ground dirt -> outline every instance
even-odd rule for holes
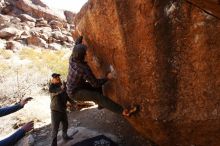
[[[125,119],[121,116],[111,112],[111,111],[105,109],[99,110],[96,108],[89,108],[91,109],[86,109],[82,111],[75,111],[71,112],[68,114],[69,120],[69,127],[84,127],[100,133],[108,133],[114,135],[119,139],[120,143],[120,145],[127,146],[150,146],[149,141],[145,139],[137,133]],[[50,125],[35,130],[34,134],[33,134],[35,138],[35,145],[38,146],[49,145],[50,141],[50,135],[49,137],[51,130]]]

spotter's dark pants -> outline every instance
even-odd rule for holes
[[[67,114],[66,112],[62,112],[54,111],[52,109],[51,113],[51,117],[52,133],[52,141],[51,146],[57,146],[57,136],[59,128],[60,123],[62,123],[62,136],[65,137],[67,136],[68,125],[68,121]]]

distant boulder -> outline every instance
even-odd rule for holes
[[[8,41],[6,44],[6,49],[11,50],[16,50],[21,49],[23,45],[19,42],[15,41]]]
[[[48,38],[50,38],[46,35],[48,34],[40,34],[40,38],[41,38],[47,42],[48,42]]]
[[[0,38],[5,39],[7,40],[12,38],[16,36],[16,35],[20,35],[20,30],[17,29],[13,27],[9,27],[7,28],[1,29],[0,32]]]
[[[73,43],[74,41],[72,37],[71,36],[67,36],[67,42],[69,43]]]
[[[64,35],[59,31],[54,31],[56,32],[52,32],[52,35],[55,39],[63,41],[67,41],[67,37]]]
[[[33,4],[38,5],[45,8],[47,8],[49,7],[40,0],[31,0]]]
[[[30,31],[30,35],[33,36],[39,37],[40,36],[39,32],[35,31]]]
[[[11,16],[10,18],[10,22],[14,24],[20,25],[21,21],[21,19],[17,17]]]
[[[48,25],[46,20],[43,19],[45,18],[39,18],[41,19],[37,19],[35,25],[35,27],[47,27]]]
[[[47,48],[47,44],[46,41],[39,37],[33,36],[27,38],[27,43],[28,45],[32,45],[42,47]]]
[[[52,29],[63,28],[63,23],[59,21],[55,20],[53,20],[49,22],[49,26],[50,25]]]
[[[29,36],[30,38],[30,32],[26,31],[23,31],[20,37],[20,40],[26,40]]]
[[[10,18],[4,15],[0,14],[0,23],[1,21],[0,25],[3,25],[5,23],[9,23],[10,22]]]
[[[50,20],[55,20],[66,21],[63,12],[57,11],[52,11],[54,10],[47,8],[49,7],[44,7],[44,6],[40,0],[10,0],[6,0],[11,4],[18,9],[22,10],[23,12],[33,16],[37,18],[41,18],[42,17],[49,21]]]
[[[14,6],[12,5],[6,5],[6,6],[2,8],[1,13],[6,15],[10,14],[13,10]]]
[[[74,22],[74,19],[76,15],[76,14],[70,11],[64,11],[64,14],[68,23],[71,24],[75,23]]]
[[[17,18],[20,18],[22,22],[28,21],[32,22],[36,22],[36,19],[31,16],[27,14],[21,14],[17,16],[19,17]]]
[[[32,28],[35,27],[35,22],[25,21],[27,22],[22,22],[24,23],[28,25],[28,26]]]

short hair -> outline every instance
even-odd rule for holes
[[[60,77],[60,74],[56,73],[54,73],[51,75],[53,79],[54,78]]]

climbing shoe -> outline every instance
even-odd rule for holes
[[[124,116],[129,117],[137,112],[139,108],[140,107],[136,105],[134,106],[133,106],[129,109],[125,109],[122,114]]]

